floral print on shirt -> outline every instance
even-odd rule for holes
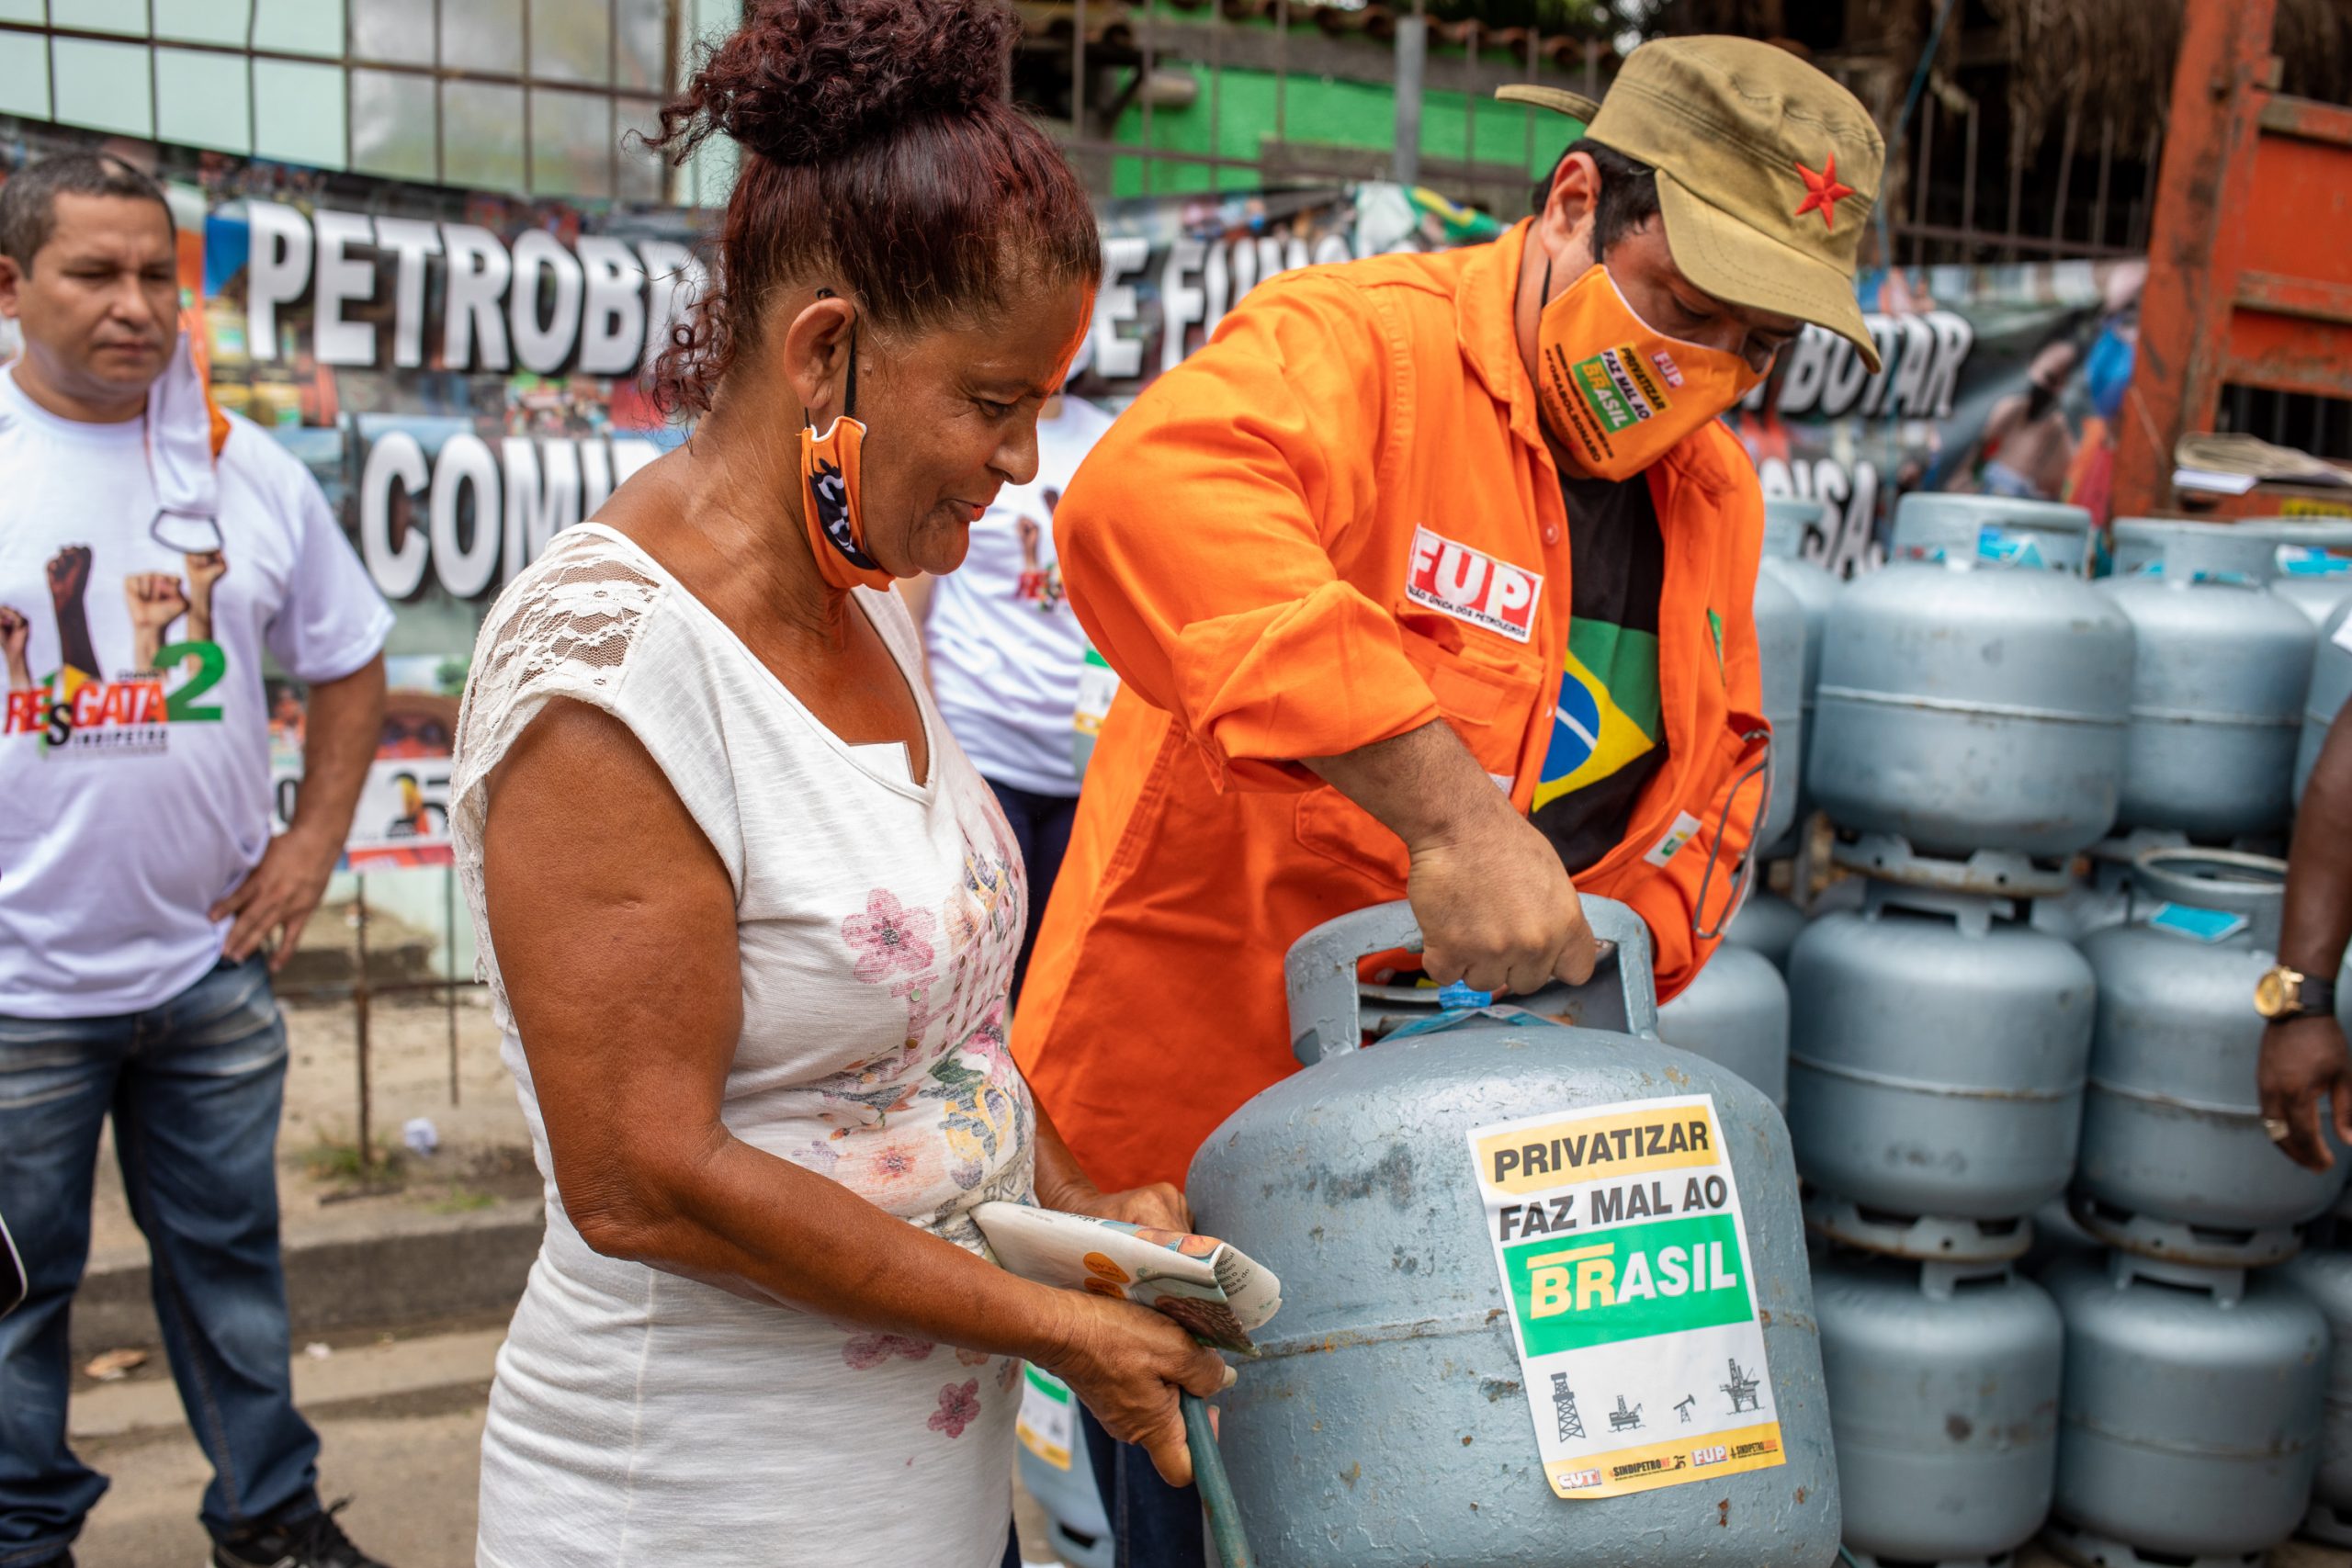
[[[972,1379],[959,1385],[945,1385],[940,1390],[938,1409],[930,1416],[927,1424],[931,1429],[943,1432],[951,1438],[959,1438],[969,1424],[978,1420],[980,1411],[978,1379]]]

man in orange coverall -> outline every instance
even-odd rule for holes
[[[1199,354],[1153,384],[1097,445],[1059,505],[1056,539],[1071,605],[1125,684],[1102,729],[1013,1027],[1012,1048],[1031,1085],[1090,1176],[1108,1189],[1182,1180],[1195,1148],[1247,1099],[1294,1070],[1281,964],[1296,937],[1335,915],[1407,896],[1419,919],[1430,978],[1518,993],[1589,976],[1594,954],[1577,890],[1626,901],[1652,930],[1662,998],[1683,988],[1708,957],[1763,796],[1758,660],[1751,612],[1763,509],[1754,469],[1719,421],[1807,321],[1845,336],[1878,369],[1851,279],[1883,156],[1871,117],[1842,87],[1780,49],[1734,38],[1682,38],[1636,48],[1599,107],[1544,88],[1504,90],[1589,119],[1553,175],[1539,212],[1491,244],[1294,271],[1253,288]],[[1125,1562],[1201,1562],[1196,1530],[1159,1555],[1188,1500],[1163,1516],[1122,1478],[1112,1499]]]

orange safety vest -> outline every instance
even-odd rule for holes
[[[1571,618],[1567,512],[1512,324],[1525,223],[1494,243],[1434,254],[1392,256],[1283,275],[1258,286],[1220,324],[1210,345],[1150,387],[1097,445],[1059,504],[1056,541],[1071,604],[1124,685],[1102,730],[1013,1025],[1015,1058],[1083,1167],[1106,1190],[1183,1178],[1193,1153],[1228,1113],[1294,1070],[1281,965],[1291,942],[1323,919],[1405,895],[1408,856],[1397,837],[1295,760],[1340,754],[1444,717],[1524,812],[1550,740]],[[1653,930],[1661,997],[1687,986],[1714,945],[1694,932],[1694,909],[1724,821],[1704,923],[1719,928],[1761,798],[1758,659],[1751,609],[1763,520],[1758,478],[1735,439],[1712,422],[1647,471],[1665,546],[1658,673],[1667,759],[1638,800],[1624,840],[1578,880],[1581,890],[1629,902]]]

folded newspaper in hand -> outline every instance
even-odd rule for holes
[[[973,1215],[1001,1267],[1036,1282],[1131,1301],[1168,1315],[1205,1345],[1245,1355],[1257,1352],[1250,1335],[1271,1319],[1281,1304],[1281,1282],[1269,1269],[1216,1238],[1003,1201],[977,1205]]]

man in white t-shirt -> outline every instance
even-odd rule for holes
[[[1090,644],[1065,596],[1053,536],[1054,510],[1066,485],[1113,417],[1082,399],[1058,393],[1041,411],[1037,424],[1038,470],[1032,483],[1003,489],[972,529],[965,564],[948,577],[910,579],[900,585],[925,633],[928,673],[936,704],[950,731],[995,793],[1020,845],[1027,873],[1029,917],[1013,978],[1016,999],[1047,898],[1069,841],[1080,784],[1072,748],[1074,713]],[[1088,351],[1082,347],[1067,378],[1081,373]]]
[[[200,1507],[218,1568],[375,1568],[320,1506],[315,1435],[292,1406],[274,1163],[287,1043],[269,982],[324,892],[378,739],[389,614],[301,464],[250,423],[212,413],[175,327],[179,305],[174,226],[160,188],[119,160],[79,153],[29,165],[0,186],[0,314],[20,325],[25,348],[0,382],[0,1193],[29,1279],[25,1306],[0,1325],[0,1565],[71,1565],[70,1544],[107,1483],[67,1448],[68,1311],[85,1262],[100,1127],[110,1113],[129,1201],[149,1242],[158,1318],[184,1404],[216,1474]],[[311,685],[303,784],[288,831],[272,839],[264,654]]]

